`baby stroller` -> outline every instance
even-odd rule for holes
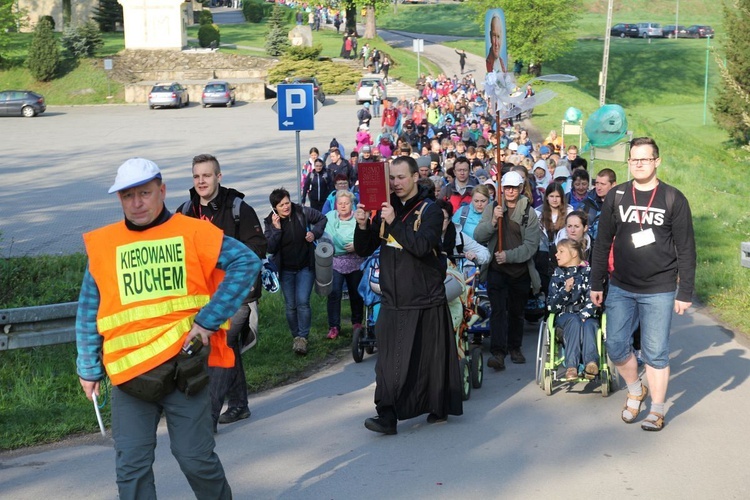
[[[365,353],[369,354],[373,354],[376,349],[375,326],[380,306],[379,263],[379,258],[380,250],[378,249],[369,257],[365,261],[362,265],[363,276],[358,287],[358,291],[363,298],[366,308],[366,318],[365,325],[353,331],[351,348],[354,361],[358,363],[362,361]]]
[[[478,279],[478,271],[474,263],[467,259],[462,255],[456,256],[457,266],[449,265],[445,282],[447,296],[455,331],[462,383],[462,394],[464,400],[469,400],[472,388],[477,389],[481,388],[483,381],[483,354],[480,346],[472,346],[469,337],[471,329],[481,318],[477,311],[477,303],[475,293],[475,286]]]

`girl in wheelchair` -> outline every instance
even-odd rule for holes
[[[578,379],[580,363],[584,365],[584,377],[589,380],[594,379],[599,372],[599,358],[596,338],[600,323],[595,317],[597,309],[590,300],[590,266],[584,262],[582,243],[571,239],[563,239],[557,243],[556,255],[558,266],[555,270],[551,279],[548,292],[548,310],[555,315],[555,327],[562,329],[565,348],[566,379]]]

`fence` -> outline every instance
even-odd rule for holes
[[[0,351],[72,342],[75,340],[75,319],[78,303],[73,301],[68,303],[0,310],[0,326],[2,330],[0,337]]]

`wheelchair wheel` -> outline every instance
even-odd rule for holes
[[[552,378],[553,378],[551,370],[544,370],[543,384],[543,388],[545,392],[546,395],[549,396],[552,394]]]
[[[352,336],[352,355],[355,362],[359,363],[363,360],[364,354],[365,349],[362,344],[362,337],[365,330],[361,328],[357,328],[359,329],[354,330]]]
[[[471,393],[472,384],[471,383],[471,369],[470,362],[468,358],[461,359],[459,364],[461,376],[462,388],[462,396],[464,401],[469,400]]]
[[[601,383],[601,391],[603,397],[607,397],[610,393],[610,374],[608,369],[606,370],[600,371]]]
[[[546,321],[540,322],[536,356],[536,362],[535,369],[536,383],[541,387],[543,387],[543,377],[544,365],[545,361],[542,353],[542,349],[544,338],[544,333],[545,329]]]
[[[484,368],[483,357],[482,351],[480,347],[474,347],[471,351],[471,379],[472,385],[474,389],[478,389],[482,387],[483,379],[483,372]]]

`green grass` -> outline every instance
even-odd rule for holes
[[[75,370],[76,349],[73,343],[0,352],[0,451],[53,442],[74,434],[98,432],[98,428],[91,404],[83,395]],[[242,356],[250,392],[255,392],[303,378],[326,362],[349,355],[349,349],[351,328],[348,324],[348,301],[342,304],[343,335],[332,341],[325,338],[328,330],[325,300],[313,293],[312,300],[313,319],[308,356],[301,357],[291,352],[292,338],[286,326],[282,294],[264,294],[260,304],[259,344]],[[106,405],[102,412],[105,425],[110,426],[110,406]]]
[[[377,15],[377,23],[378,27],[396,30],[428,34],[472,37],[477,36],[482,36],[482,28],[476,21],[476,17],[471,9],[465,3],[445,4],[417,5],[398,5],[397,11],[394,15],[393,9],[384,9],[384,13]]]

